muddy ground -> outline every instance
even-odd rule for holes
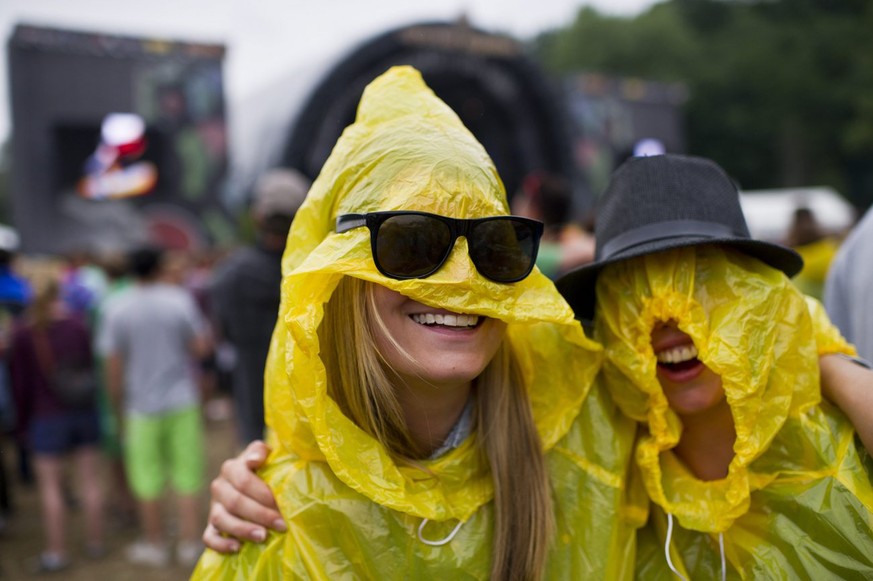
[[[85,556],[82,529],[81,511],[72,508],[66,534],[73,565],[61,572],[38,575],[34,573],[35,562],[44,545],[36,486],[24,487],[18,481],[15,472],[15,453],[7,439],[0,449],[0,457],[12,479],[13,506],[15,511],[0,534],[0,581],[14,581],[28,579],[62,579],[66,581],[172,581],[188,579],[191,569],[174,564],[162,570],[129,563],[124,556],[124,548],[138,537],[136,525],[125,524],[111,514],[107,517],[107,554],[96,561]],[[215,475],[222,460],[236,453],[237,447],[232,418],[207,420],[207,482]],[[164,514],[171,537],[174,529],[173,502],[167,498]],[[204,486],[203,497],[203,511],[204,525],[209,492]]]

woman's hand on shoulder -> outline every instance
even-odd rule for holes
[[[257,440],[252,442],[236,457],[224,461],[219,475],[210,483],[211,505],[207,525],[202,538],[207,547],[221,553],[233,553],[239,550],[241,541],[263,542],[267,536],[267,529],[284,532],[287,527],[279,512],[272,491],[254,472],[263,465],[270,451],[269,447],[261,441]]]

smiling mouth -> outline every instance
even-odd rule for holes
[[[691,377],[686,375],[690,372],[696,374],[696,372],[702,369],[702,364],[698,357],[698,348],[692,343],[677,346],[661,350],[656,353],[656,357],[659,371],[665,374],[669,379],[679,382],[691,379]]]
[[[428,326],[437,326],[466,329],[476,327],[480,321],[479,315],[449,314],[442,314],[424,313],[422,314],[413,314],[409,316],[413,321],[421,325]]]
[[[657,353],[656,357],[659,364],[679,364],[697,359],[698,353],[696,346],[692,344],[686,344],[662,350]]]

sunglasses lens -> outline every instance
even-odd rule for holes
[[[468,242],[471,258],[480,274],[497,282],[512,282],[520,280],[528,275],[533,266],[538,245],[538,237],[534,227],[526,222],[509,218],[482,221],[475,226]]]
[[[392,216],[383,221],[380,225],[376,239],[376,261],[386,275],[401,278],[414,278],[428,276],[441,265],[449,251],[453,242],[449,226],[440,220],[424,215],[409,214]]]

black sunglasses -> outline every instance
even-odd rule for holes
[[[503,283],[517,282],[528,276],[534,266],[543,229],[543,223],[528,218],[513,216],[499,216],[474,219],[457,219],[418,211],[386,211],[361,214],[348,214],[337,216],[336,233],[342,233],[355,228],[366,226],[370,232],[372,254],[377,268],[383,275],[396,279],[426,278],[439,270],[448,258],[457,238],[463,235],[467,240],[470,258],[480,274],[493,281]]]

